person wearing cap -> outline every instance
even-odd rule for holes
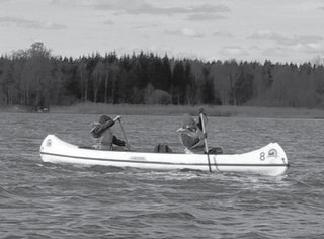
[[[125,141],[121,140],[120,140],[115,136],[113,134],[111,128],[115,123],[115,121],[110,117],[106,115],[100,115],[99,120],[97,123],[95,123],[93,128],[91,129],[90,133],[95,140],[96,140],[96,144],[94,145],[95,149],[107,150],[111,150],[113,149],[113,145],[122,146],[126,146],[126,145]],[[118,116],[114,119],[116,120],[120,117]]]
[[[179,133],[180,140],[184,148],[185,153],[203,153],[204,151],[205,143],[204,138],[205,140],[206,136],[202,131],[202,126],[200,116],[197,121],[191,115],[187,114],[186,113],[183,117],[182,123],[182,127],[177,130],[178,135]]]

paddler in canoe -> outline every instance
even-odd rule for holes
[[[117,116],[113,119],[110,117],[106,115],[101,115],[100,114],[99,121],[94,123],[94,127],[91,129],[90,133],[95,140],[95,144],[94,147],[95,149],[106,150],[113,150],[113,145],[117,146],[122,147],[126,146],[126,142],[117,138],[117,137],[113,135],[113,133],[111,129],[114,125],[116,120],[118,120],[121,116]]]
[[[207,153],[206,143],[207,141],[207,134],[208,133],[204,132],[203,125],[206,127],[208,120],[207,115],[204,109],[200,107],[199,111],[199,115],[196,121],[192,115],[186,114],[184,115],[182,123],[182,127],[177,130],[181,142],[184,147],[184,153]],[[223,153],[222,147],[213,147],[215,148],[208,149],[208,153],[219,154]]]
[[[203,117],[199,117],[198,116],[198,120],[195,120],[194,117],[189,114],[185,114],[183,117],[182,123],[182,127],[177,130],[177,132],[179,135],[180,140],[184,148],[185,153],[203,153],[205,149],[205,139],[207,138],[207,134],[203,133],[202,126],[202,118],[203,118],[205,125],[207,124],[208,119],[204,110],[205,109],[199,109],[199,114],[203,115]]]

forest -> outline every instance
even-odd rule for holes
[[[114,104],[122,103],[135,104],[160,104],[195,105],[199,104],[220,105],[238,105],[324,108],[324,65],[281,63],[273,63],[267,60],[263,63],[257,62],[218,61],[208,62],[196,59],[178,59],[142,52],[137,54],[117,56],[115,52],[107,53],[103,56],[99,54],[94,54],[77,58],[57,56],[53,56],[50,49],[46,48],[44,44],[39,42],[31,45],[29,49],[17,51],[9,55],[1,55],[0,60],[0,105],[23,105],[32,107],[58,105],[69,105],[81,102],[100,102]]]

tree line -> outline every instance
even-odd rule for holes
[[[0,105],[12,105],[16,104],[30,106],[66,105],[85,101],[111,103],[148,104],[193,104],[238,105],[308,107],[324,107],[324,66],[307,63],[298,65],[273,63],[268,60],[263,63],[253,62],[221,61],[206,62],[195,59],[180,59],[170,58],[166,55],[162,57],[149,53],[142,53],[130,55],[118,56],[113,52],[104,55],[94,54],[77,58],[56,56],[52,55],[50,50],[45,47],[43,43],[34,43],[28,50],[20,50],[11,54],[0,57]]]

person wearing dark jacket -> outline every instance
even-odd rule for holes
[[[96,140],[96,145],[95,143],[94,148],[104,150],[111,150],[113,149],[113,145],[122,146],[126,146],[126,145],[125,141],[119,139],[115,136],[113,134],[111,128],[115,123],[115,119],[116,121],[119,117],[118,115],[114,120],[108,116],[106,115],[101,115],[98,122],[93,125],[95,126],[91,129],[90,133],[95,140]]]

